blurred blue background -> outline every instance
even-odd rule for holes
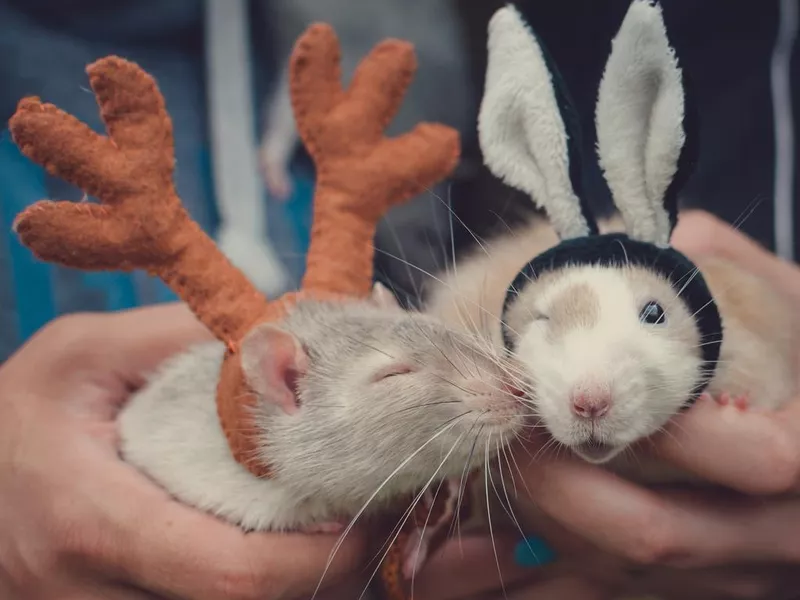
[[[462,161],[453,178],[392,212],[379,225],[376,237],[375,275],[391,285],[404,305],[420,305],[428,272],[436,272],[476,241],[528,220],[535,211],[528,197],[504,186],[483,166],[475,128],[486,63],[486,26],[491,14],[507,0],[244,0],[249,40],[245,40],[252,87],[256,147],[263,144],[270,130],[292,178],[291,197],[281,202],[264,187],[263,200],[266,210],[264,231],[295,287],[302,277],[310,227],[313,166],[284,124],[291,124],[292,113],[276,101],[285,85],[284,67],[295,39],[311,21],[329,22],[340,36],[344,79],[375,43],[386,37],[406,38],[415,45],[419,67],[390,133],[404,132],[420,121],[441,121],[462,133]],[[699,159],[680,200],[682,205],[704,208],[737,225],[763,245],[794,261],[800,253],[796,139],[800,138],[800,63],[796,41],[798,0],[766,0],[758,4],[713,0],[661,0],[671,42],[676,49],[699,119]],[[21,97],[37,95],[103,131],[85,73],[85,65],[111,53],[136,61],[156,78],[174,123],[177,190],[193,217],[212,236],[220,223],[212,158],[209,86],[207,0],[0,0],[0,116],[4,127]],[[165,285],[141,273],[86,273],[39,263],[10,233],[13,218],[24,208],[43,198],[79,200],[81,192],[48,175],[20,154],[5,128],[0,131],[0,363],[37,329],[57,315],[80,310],[113,310],[175,299]],[[594,154],[594,101],[611,40],[631,0],[515,0],[549,50],[570,89],[584,128],[584,154]],[[586,200],[601,215],[612,208],[597,165],[588,160],[584,172]],[[791,166],[780,174],[778,163]]]
[[[3,0],[0,4],[0,112],[5,126],[20,98],[33,94],[53,103],[102,132],[102,125],[85,73],[85,66],[103,55],[116,54],[137,62],[156,78],[174,122],[177,190],[190,212],[206,231],[213,233],[219,221],[214,200],[207,115],[203,40],[203,3],[192,0],[146,0],[103,2],[80,0],[68,2]],[[176,299],[170,290],[158,280],[141,273],[87,273],[39,262],[10,234],[0,235],[0,361],[6,359],[20,343],[56,315],[81,310],[114,310]],[[78,200],[82,192],[47,173],[19,153],[6,128],[0,131],[0,226],[9,233],[14,217],[29,204],[44,198]],[[313,171],[301,161],[291,166],[295,181],[290,202],[273,202],[265,192],[270,233],[273,244],[295,280],[302,275],[304,253],[308,243]],[[261,51],[252,54],[256,93],[262,95],[275,71],[268,53]]]

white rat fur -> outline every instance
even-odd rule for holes
[[[607,268],[578,265],[545,275],[525,287],[520,296],[511,303],[506,317],[509,328],[517,337],[515,357],[521,364],[532,388],[536,410],[554,438],[590,462],[607,463],[631,444],[658,431],[680,410],[698,380],[701,361],[698,330],[692,316],[663,276],[638,268]],[[716,301],[723,321],[724,337],[716,372],[707,389],[712,396],[747,397],[751,406],[767,409],[778,408],[798,391],[793,370],[796,356],[792,345],[798,330],[794,310],[759,278],[722,259],[703,258],[695,260]],[[521,267],[532,257],[559,241],[545,223],[535,222],[527,229],[483,245],[488,251],[476,253],[443,280],[433,293],[426,311],[473,331],[477,329],[500,344],[500,318],[505,291]],[[589,419],[573,410],[573,399],[581,395],[602,395],[609,403],[604,414]],[[657,325],[640,322],[639,316],[644,305],[655,300],[667,314]],[[621,222],[602,223],[603,232],[620,231]]]
[[[224,349],[221,342],[204,343],[165,363],[142,390],[134,395],[119,416],[123,456],[180,500],[250,530],[308,530],[353,517],[367,504],[366,515],[420,489],[433,478],[460,477],[468,460],[475,466],[482,465],[487,444],[492,455],[500,438],[509,438],[523,426],[524,408],[499,358],[471,337],[448,328],[434,318],[364,301],[336,303],[305,302],[298,304],[280,324],[257,327],[242,344],[242,365],[249,382],[258,393],[257,422],[262,433],[261,454],[273,469],[273,476],[259,480],[233,459],[217,419],[215,392]],[[434,475],[449,451],[451,455]]]

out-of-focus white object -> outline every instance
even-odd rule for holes
[[[289,282],[287,271],[269,242],[262,180],[259,171],[254,115],[248,20],[245,0],[206,0],[207,77],[215,193],[221,222],[217,235],[217,242],[224,253],[262,292],[271,297],[277,297],[287,289]]]

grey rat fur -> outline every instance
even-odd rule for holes
[[[622,450],[662,428],[681,408],[694,385],[700,363],[697,327],[675,292],[660,275],[637,269],[576,266],[546,276],[528,285],[510,306],[506,317],[510,328],[520,336],[515,355],[530,383],[536,411],[555,438],[592,462],[605,463],[640,480],[657,481],[681,479],[685,476],[620,456]],[[718,304],[725,332],[717,370],[707,389],[712,396],[747,396],[752,407],[776,410],[798,392],[794,369],[796,354],[793,344],[799,329],[794,309],[758,277],[723,259],[703,257],[695,259]],[[505,290],[528,259],[559,241],[547,223],[537,220],[526,228],[484,243],[484,248],[459,264],[457,270],[443,277],[430,296],[426,312],[464,329],[488,337],[501,346],[500,319]],[[611,390],[611,408],[591,425],[570,411],[570,392],[587,377]],[[639,304],[650,299],[659,300],[668,315],[663,325],[654,329],[638,322]],[[622,223],[617,219],[600,223],[602,232],[622,231]],[[586,445],[592,433],[607,445],[596,448]],[[552,320],[538,320],[539,314]]]
[[[510,438],[523,424],[524,408],[518,397],[505,391],[508,378],[499,358],[468,335],[451,330],[434,318],[360,300],[333,304],[308,301],[298,304],[280,324],[264,326],[290,334],[306,357],[308,368],[296,381],[298,406],[288,411],[262,397],[256,417],[263,434],[262,454],[274,470],[272,478],[258,479],[233,460],[217,419],[214,396],[224,349],[220,342],[201,344],[167,362],[141,391],[135,394],[119,415],[122,456],[183,502],[219,516],[248,530],[307,530],[319,525],[354,517],[366,503],[370,513],[425,486],[449,451],[453,450],[436,477],[460,477],[468,459],[476,466],[483,464],[485,445],[494,451],[500,438]],[[242,362],[246,374],[258,369],[260,346],[242,343]]]

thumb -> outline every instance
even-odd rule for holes
[[[192,344],[214,339],[185,305],[176,303],[109,313],[73,313],[53,320],[31,337],[4,365],[4,372],[14,373],[12,384],[16,387],[22,387],[32,395],[61,398],[64,389],[74,387],[87,381],[98,382],[121,393],[142,384],[145,376],[166,358]]]
[[[333,535],[289,533],[244,533],[235,527],[177,502],[164,500],[153,502],[130,502],[117,522],[124,524],[111,559],[112,565],[135,583],[158,594],[189,600],[224,600],[235,598],[267,600],[290,598],[313,593],[321,581],[324,588],[339,582],[360,564],[365,545],[362,537],[353,529],[329,561],[340,537]]]

